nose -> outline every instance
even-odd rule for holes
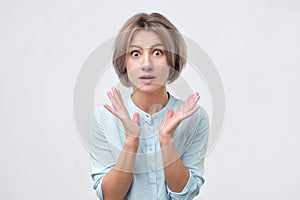
[[[151,62],[149,54],[144,54],[143,59],[142,67],[142,71],[147,71],[145,72],[151,71],[153,67]]]

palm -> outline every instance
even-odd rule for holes
[[[173,113],[175,112],[173,110],[169,110],[167,114],[166,120],[164,122],[161,126],[160,129],[160,134],[164,136],[167,136],[172,137],[174,132],[180,123],[185,119],[189,117],[195,113],[199,108],[200,107],[197,103],[200,98],[199,94],[197,93],[194,94],[189,96],[187,99],[177,112]]]
[[[126,134],[135,137],[139,137],[140,131],[140,127],[138,126],[139,114],[134,112],[133,119],[131,119],[127,110],[125,106],[120,92],[117,88],[113,87],[112,88],[112,92],[108,91],[107,94],[112,104],[112,107],[107,104],[104,104],[104,107],[114,115],[121,120],[125,129]]]

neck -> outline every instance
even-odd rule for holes
[[[167,87],[162,87],[162,88],[152,93],[147,93],[143,92],[138,89],[134,89],[134,91],[131,98],[135,105],[145,112],[150,113],[148,114],[153,114],[159,111],[167,104],[168,100],[168,94],[166,88]]]

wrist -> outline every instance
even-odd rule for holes
[[[162,146],[160,147],[165,146],[173,142],[173,140],[174,140],[172,135],[168,135],[160,134],[160,138],[159,136],[160,142],[160,146]]]
[[[139,137],[135,137],[127,135],[125,139],[124,145],[123,148],[125,151],[132,152],[136,153],[138,149],[139,143]]]

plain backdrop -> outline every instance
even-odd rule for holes
[[[82,64],[91,52],[103,42],[115,35],[125,20],[138,12],[160,12],[170,19],[182,33],[200,44],[216,65],[224,84],[226,97],[226,120],[222,134],[214,150],[206,159],[206,182],[198,199],[207,200],[283,200],[300,200],[300,175],[299,146],[300,134],[299,130],[300,100],[299,80],[300,54],[300,2],[296,0],[256,0],[164,1],[128,1],[54,0],[50,1],[40,0],[0,0],[0,7],[0,179],[0,200],[7,200],[67,200],[95,200],[96,196],[90,174],[89,156],[82,145],[75,128],[72,106],[74,86]]]

